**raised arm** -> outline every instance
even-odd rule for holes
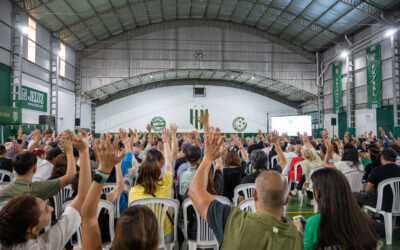
[[[36,129],[32,134],[32,143],[30,143],[27,149],[27,151],[33,152],[36,147],[40,142],[42,138],[42,136],[40,132],[40,130]]]
[[[177,124],[173,123],[170,125],[171,141],[171,149],[172,157],[176,162],[178,152],[178,148],[177,139],[176,135],[178,127]]]
[[[152,145],[153,141],[153,137],[151,132],[151,128],[150,124],[147,124],[146,129],[148,132],[148,144],[150,144],[150,147]]]
[[[102,248],[101,236],[97,216],[97,210],[100,197],[104,184],[101,180],[101,182],[93,181],[90,187],[87,197],[84,202],[82,209],[82,249],[101,250]],[[100,140],[95,139],[94,149],[99,161],[98,173],[102,175],[104,180],[109,175],[113,168],[117,163],[121,162],[125,155],[118,151],[119,136],[116,135],[112,144],[111,141],[111,134],[107,131],[106,141],[103,135],[101,135]]]
[[[115,165],[116,175],[117,176],[116,181],[117,187],[113,190],[110,192],[106,194],[106,200],[112,203],[118,199],[124,189],[124,182],[121,169],[122,161]]]
[[[302,141],[304,146],[308,148],[313,148],[312,144],[310,142],[308,137],[306,133],[302,136],[301,137]]]
[[[164,126],[162,129],[162,137],[164,153],[165,167],[165,171],[169,171],[172,172],[171,154],[171,152],[169,142],[169,137],[167,131],[167,130]]]
[[[72,140],[74,140],[75,136],[73,132],[69,131],[62,137],[61,142],[61,144],[63,147],[66,153],[67,159],[67,169],[65,175],[59,178],[60,182],[60,188],[63,188],[71,183],[75,176],[76,172],[76,168],[75,161],[73,153]]]
[[[333,146],[331,142],[331,140],[327,140],[326,142],[325,140],[326,152],[325,157],[323,162],[322,163],[323,166],[326,167],[336,168],[337,167],[333,164],[330,164],[329,161],[329,159],[333,152]]]
[[[88,192],[90,187],[91,179],[91,172],[89,154],[88,146],[87,141],[87,136],[85,131],[79,129],[80,133],[79,135],[76,135],[72,132],[68,133],[73,146],[79,151],[80,167],[80,172],[78,186],[79,186],[77,195],[71,203],[70,206],[74,208],[81,213],[81,208]],[[69,165],[69,158],[68,163]],[[75,162],[74,167],[75,169]]]
[[[225,146],[223,138],[220,134],[215,132],[214,130],[210,129],[208,134],[205,134],[204,139],[205,150],[204,151],[204,157],[200,165],[197,169],[188,193],[193,203],[196,210],[205,221],[207,221],[207,214],[208,208],[211,203],[215,198],[211,194],[207,192],[208,175],[212,162],[221,156],[225,150]]]
[[[272,132],[270,135],[271,141],[274,146],[276,152],[278,156],[279,162],[276,164],[280,166],[282,170],[285,168],[286,164],[287,161],[285,156],[279,144],[279,139],[280,139],[277,133],[278,132]]]
[[[237,135],[235,136],[234,137],[234,144],[238,147],[243,158],[243,162],[244,160],[247,164],[248,159],[248,155],[246,151],[245,151],[242,143]]]

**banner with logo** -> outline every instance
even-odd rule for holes
[[[368,109],[375,109],[381,107],[381,48],[380,43],[367,48],[366,53],[366,58],[367,80],[368,104]]]
[[[4,106],[0,106],[0,124],[9,125],[13,125],[20,124],[22,119],[21,110],[22,109]]]
[[[155,117],[151,120],[150,125],[153,130],[158,133],[162,132],[162,128],[165,127],[166,127],[166,122],[164,118],[160,116],[157,116]]]
[[[342,112],[342,86],[341,82],[342,76],[341,67],[342,69],[342,63],[343,62],[339,61],[338,62],[334,62],[332,65],[332,72],[333,92],[332,94],[333,98],[333,113],[338,113]]]
[[[22,86],[21,105],[22,108],[40,111],[43,112],[47,112],[47,93],[31,88],[24,86]]]
[[[195,106],[194,107],[190,109],[190,124],[193,125],[196,130],[199,129],[203,129],[203,125],[199,123],[200,117],[201,112],[206,112],[204,113],[208,114],[208,109],[204,109],[204,107],[203,106],[199,107]]]
[[[232,125],[233,129],[237,132],[243,132],[247,127],[247,123],[244,117],[237,117],[233,120]]]

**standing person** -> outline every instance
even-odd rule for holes
[[[343,249],[366,250],[377,249],[379,237],[376,232],[374,222],[364,213],[358,207],[353,195],[349,184],[345,177],[340,171],[330,168],[317,169],[311,177],[315,196],[321,213],[308,218],[304,232],[304,237],[303,241],[305,250],[318,249]],[[294,223],[299,231],[303,233],[303,228],[299,220],[295,220]]]
[[[47,205],[43,199],[36,197],[31,194],[23,194],[15,197],[8,201],[4,207],[0,210],[0,243],[4,249],[50,249],[59,250],[64,249],[66,243],[78,229],[81,223],[81,208],[89,189],[91,177],[88,148],[85,134],[76,135],[71,132],[69,138],[74,146],[79,150],[81,157],[81,166],[80,170],[81,176],[79,183],[80,188],[78,194],[75,198],[66,208],[57,223],[44,233],[39,233],[48,225],[53,208]],[[67,142],[63,142],[64,147],[73,147],[67,146]],[[73,157],[69,157],[68,161],[72,160],[74,167]]]
[[[281,174],[276,171],[266,171],[258,176],[256,182],[256,187],[253,193],[257,212],[254,213],[242,211],[236,207],[222,204],[216,200],[211,194],[207,192],[207,178],[212,161],[216,159],[222,155],[225,149],[222,137],[213,130],[211,128],[205,136],[205,146],[204,157],[196,173],[189,191],[189,196],[193,202],[195,208],[202,218],[210,225],[215,235],[222,250],[231,249],[286,249],[299,250],[303,248],[301,237],[292,223],[288,218],[281,215],[282,207],[289,202],[287,182]]]

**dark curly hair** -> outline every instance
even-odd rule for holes
[[[35,226],[39,223],[40,211],[39,206],[37,202],[35,197],[31,195],[20,195],[9,200],[4,207],[0,210],[0,242],[2,246],[9,247],[13,245],[26,242],[28,234],[27,229]]]

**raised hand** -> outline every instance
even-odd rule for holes
[[[208,133],[209,129],[209,117],[208,113],[207,113],[203,111],[200,112],[200,117],[199,121],[203,126],[204,132],[207,133]]]
[[[171,123],[170,126],[170,131],[171,135],[176,135],[178,127],[176,123]]]
[[[73,150],[71,139],[71,135],[70,137],[69,133],[64,133],[61,137],[60,142],[63,148],[66,153],[70,153],[74,151]],[[72,133],[71,131],[67,131],[67,132],[71,132]]]
[[[88,150],[87,134],[85,131],[81,130],[78,132],[80,132],[79,134],[75,134],[74,132],[68,130],[65,133],[68,137],[71,142],[73,147],[74,147],[79,151]]]
[[[147,124],[146,129],[150,135],[151,132],[151,128],[150,124]]]
[[[21,138],[23,131],[21,126],[18,130],[18,139],[22,139]]]
[[[273,132],[269,134],[270,138],[270,141],[274,144],[280,143],[279,142],[279,140],[280,138],[277,131],[273,131]]]
[[[204,152],[204,158],[206,158],[210,160],[214,160],[221,156],[225,151],[226,147],[224,142],[224,138],[219,133],[212,129],[210,129],[208,134],[205,134],[204,139],[204,143],[205,147]]]
[[[112,168],[117,164],[123,159],[125,155],[124,152],[118,150],[119,136],[120,135],[115,135],[114,141],[112,143],[111,140],[111,136],[110,132],[107,132],[106,137],[107,138],[104,138],[104,134],[101,134],[100,139],[96,139],[94,145],[94,150],[98,159],[100,164],[99,169],[101,171],[103,171],[107,173],[111,172]]]
[[[32,139],[34,142],[38,142],[41,141],[42,137],[42,136],[39,129],[36,129],[32,134]]]

